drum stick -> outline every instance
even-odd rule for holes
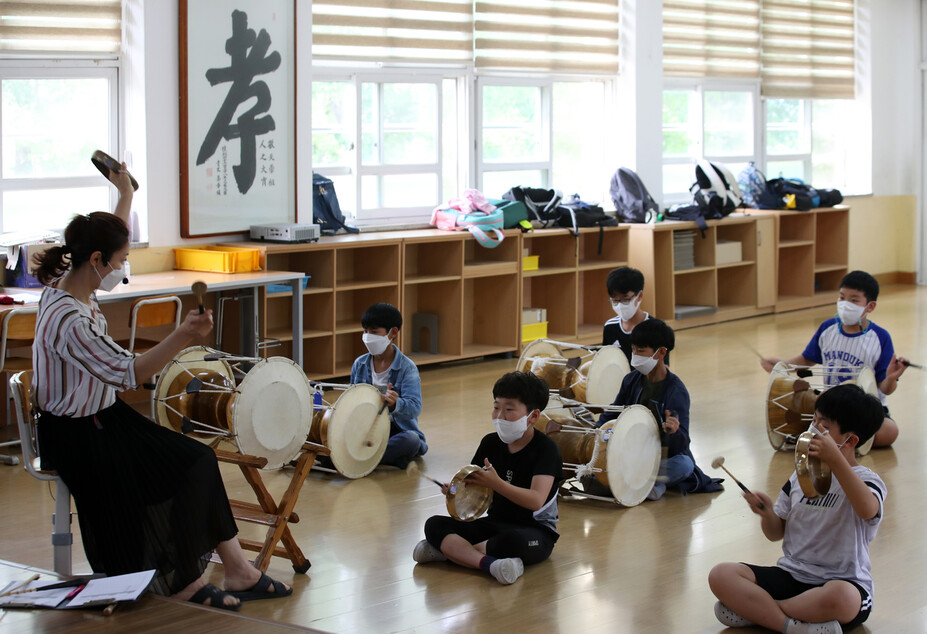
[[[192,293],[197,297],[199,313],[204,314],[204,301],[207,290],[207,285],[201,281],[195,281],[191,287]]]
[[[443,489],[447,485],[438,480],[426,474],[419,470],[419,466],[416,462],[412,461],[408,465],[405,470],[408,475],[417,475],[432,482],[437,485]]]
[[[902,361],[902,363],[905,367],[909,367],[922,370],[925,369],[923,365],[913,363],[909,361],[905,360],[906,361]]]
[[[27,590],[23,591],[21,589],[40,578],[40,574],[36,573],[28,579],[16,585],[8,591],[0,595],[0,597],[3,597],[15,594],[19,594],[33,591],[31,590]]]
[[[763,355],[752,345],[742,338],[738,338],[739,343],[755,354],[760,360],[764,359]]]
[[[717,456],[712,462],[712,467],[716,469],[720,468],[724,470],[744,492],[752,495],[752,492],[728,470],[723,464],[725,460],[723,456]],[[758,506],[761,510],[765,510],[765,505],[761,500],[758,504]]]

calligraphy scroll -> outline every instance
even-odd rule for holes
[[[181,192],[181,235],[186,238],[245,232],[252,224],[295,221],[295,20],[293,0],[180,0]]]

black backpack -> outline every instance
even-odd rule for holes
[[[706,237],[705,230],[708,228],[706,219],[718,219],[722,218],[722,214],[712,207],[693,204],[683,205],[679,204],[668,208],[664,213],[664,219],[668,220],[687,221],[695,221],[701,233],[702,238]]]
[[[599,227],[601,236],[601,229],[607,226],[618,226],[618,220],[614,217],[607,214],[602,207],[583,202],[574,194],[575,201],[559,206],[560,214],[555,225],[570,229],[574,235],[579,235],[578,229],[584,227]]]
[[[653,214],[659,212],[659,207],[638,175],[629,168],[621,167],[613,175],[610,182],[610,194],[616,210],[616,215],[621,222],[632,223],[644,223],[649,222]]]
[[[560,218],[559,205],[563,194],[558,190],[515,186],[502,195],[503,200],[522,202],[527,207],[529,220],[536,220],[542,223],[544,227]]]
[[[778,195],[781,199],[791,197],[794,201],[794,209],[801,211],[806,211],[821,206],[821,199],[817,190],[811,186],[798,179],[775,178],[768,181],[768,183]]]
[[[359,228],[346,225],[345,217],[340,208],[333,184],[331,180],[317,173],[313,173],[313,222],[318,224],[322,235],[335,235],[341,228],[350,233],[359,233]]]

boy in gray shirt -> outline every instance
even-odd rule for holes
[[[743,494],[752,511],[760,516],[763,533],[771,541],[783,540],[783,554],[776,566],[766,567],[730,562],[716,565],[709,574],[709,584],[716,597],[715,613],[720,622],[729,627],[744,627],[755,624],[788,634],[812,632],[826,634],[856,627],[867,619],[871,611],[873,590],[869,548],[882,518],[886,487],[878,475],[855,461],[855,448],[878,431],[883,415],[881,403],[855,385],[845,383],[826,390],[816,401],[813,427],[817,434],[811,441],[809,455],[828,465],[834,477],[827,494],[809,499],[803,494],[795,472],[783,487],[775,504],[764,492]]]

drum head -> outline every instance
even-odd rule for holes
[[[334,404],[330,422],[327,431],[327,438],[331,460],[337,471],[346,477],[354,479],[366,476],[378,465],[386,449],[390,430],[389,410],[385,408],[380,412],[383,401],[377,388],[368,384],[355,384],[344,391]]]
[[[650,410],[641,405],[634,405],[627,408],[613,423],[610,435],[603,438],[607,443],[607,472],[609,487],[616,501],[624,506],[635,506],[643,501],[654,486],[659,469],[661,454],[660,436],[657,424]]]
[[[620,389],[622,381],[630,371],[630,366],[624,353],[617,346],[605,346],[598,349],[589,367],[586,389],[586,402],[593,404],[610,404],[614,401]]]
[[[449,490],[446,500],[447,509],[451,516],[462,521],[472,521],[485,514],[492,502],[493,491],[486,487],[468,484],[465,479],[469,474],[482,469],[476,465],[467,465],[459,470],[449,483]]]
[[[204,356],[208,354],[214,354],[218,351],[205,346],[194,346],[182,350],[162,371],[158,378],[155,389],[155,420],[160,426],[180,428],[170,419],[179,418],[175,413],[169,411],[165,405],[165,398],[172,407],[177,408],[178,403],[176,398],[167,399],[178,396],[169,393],[170,388],[176,378],[187,371],[194,373],[199,370],[209,370],[220,374],[226,377],[233,386],[235,382],[234,374],[230,365],[225,360],[203,361]],[[210,441],[216,436],[209,436]]]
[[[271,357],[257,362],[244,378],[238,388],[238,394],[232,407],[231,427],[241,453],[267,458],[266,469],[280,468],[297,457],[309,433],[313,412],[312,389],[304,372],[294,361],[283,357]]]
[[[542,339],[538,339],[530,343],[524,348],[516,366],[516,370],[524,372],[530,371],[532,363],[534,357],[550,357],[561,358],[564,356],[560,348],[555,344]]]

